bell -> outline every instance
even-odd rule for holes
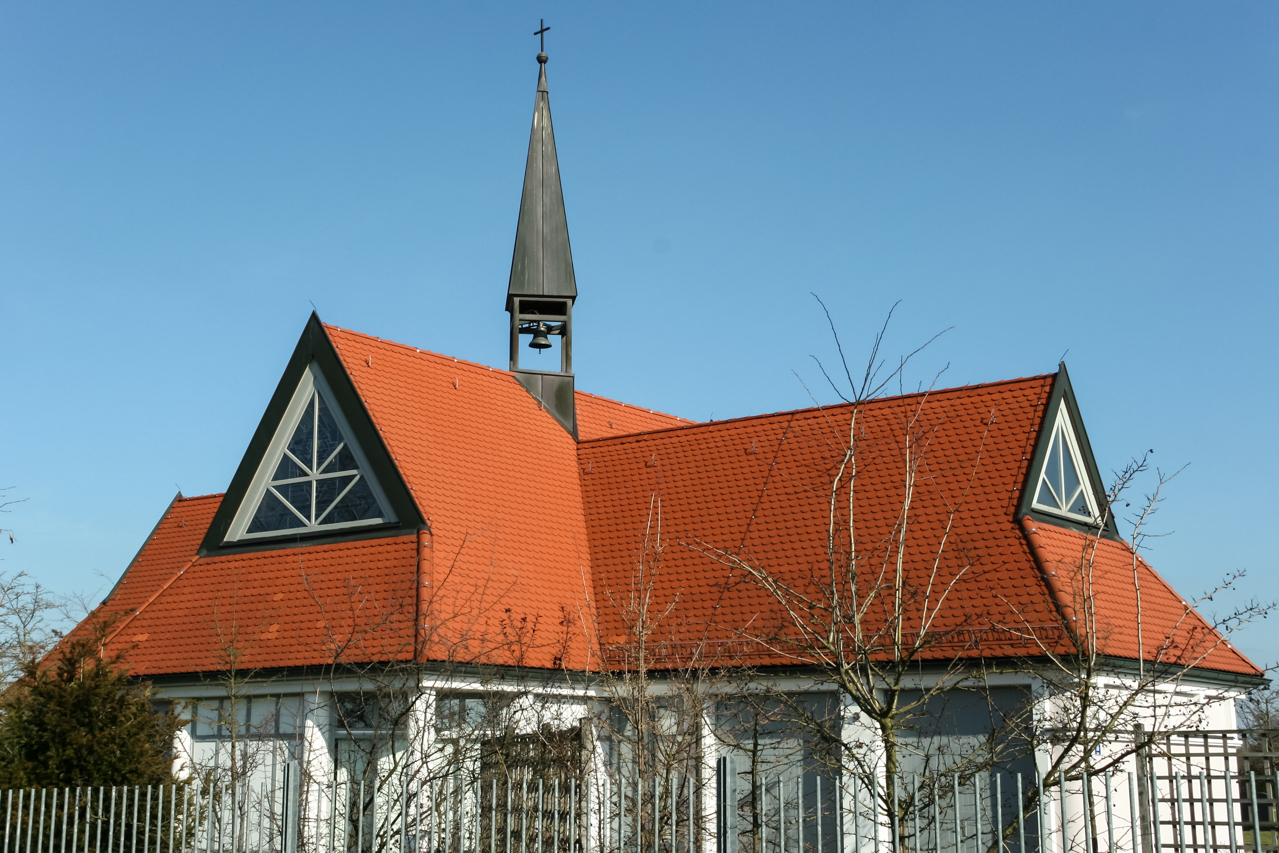
[[[532,339],[529,344],[529,347],[539,350],[549,349],[552,345],[547,337],[548,329],[546,323],[539,323]]]

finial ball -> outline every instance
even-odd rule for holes
[[[539,52],[536,57],[538,64],[546,64],[548,60],[548,56],[543,52]]]

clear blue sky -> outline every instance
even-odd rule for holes
[[[891,304],[902,300],[886,351],[897,354],[951,325],[911,374],[920,381],[948,362],[947,385],[1050,372],[1065,354],[1099,461],[1107,471],[1146,449],[1168,470],[1187,464],[1158,519],[1153,563],[1188,597],[1232,569],[1247,568],[1249,594],[1279,598],[1273,522],[1279,508],[1274,340],[1279,266],[1279,4],[1235,3],[441,4],[437,3],[6,3],[0,6],[0,482],[25,501],[0,521],[17,539],[0,543],[0,570],[29,572],[56,589],[96,589],[118,577],[177,488],[190,495],[224,490],[314,303],[328,322],[489,364],[504,365],[507,316],[502,312],[534,95],[537,18],[547,18],[550,88],[579,288],[575,350],[579,388],[702,420],[808,405],[797,371],[823,401],[831,401],[808,356],[833,350],[812,290],[828,301],[847,344],[860,355]],[[1272,619],[1242,633],[1238,644],[1262,663],[1279,660]]]

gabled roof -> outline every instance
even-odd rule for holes
[[[1100,538],[1026,518],[1022,522],[1033,551],[1066,618],[1081,627],[1077,633],[1100,654],[1132,660],[1140,659],[1177,668],[1192,667],[1260,677],[1265,673],[1221,638],[1214,628],[1125,542]],[[1097,613],[1095,626],[1086,625],[1089,609]],[[1083,605],[1090,599],[1095,603],[1091,609]]]
[[[113,627],[112,648],[129,647],[135,671],[151,674],[224,669],[231,632],[241,667],[265,668],[412,656],[415,643],[424,644],[426,657],[476,659],[544,666],[561,657],[584,664],[589,620],[580,618],[590,597],[589,565],[580,505],[575,442],[509,373],[330,326],[322,329],[383,446],[427,523],[429,558],[420,565],[416,534],[260,550],[198,551],[223,496],[176,499],[99,614],[124,614]],[[589,394],[578,394],[584,434],[595,437],[690,422]],[[429,586],[423,607],[438,614],[415,639],[413,611],[420,575]],[[520,620],[531,634],[517,645],[510,639]],[[382,615],[365,625],[371,611]]]
[[[417,537],[395,537],[197,558],[196,549],[222,499],[221,494],[175,500],[120,584],[95,615],[114,618],[106,647],[112,651],[126,649],[133,673],[149,675],[263,669],[323,665],[344,661],[412,659],[414,645],[414,601]]]
[[[747,636],[788,635],[789,629],[766,593],[704,552],[708,548],[739,554],[801,590],[824,562],[830,482],[848,438],[851,405],[774,414],[587,443],[581,446],[587,525],[591,540],[597,602],[617,598],[629,588],[652,510],[660,505],[661,532],[667,541],[656,585],[655,613],[677,598],[679,603],[666,629],[671,643],[724,648]],[[948,659],[974,642],[972,631],[984,632],[973,654],[1027,653],[1024,632],[1033,629],[1057,641],[1061,621],[1012,514],[1053,376],[1041,377],[870,401],[859,411],[856,506],[858,551],[874,567],[895,547],[888,541],[904,499],[903,436],[909,430],[925,448],[910,510],[906,554],[908,585],[922,591],[941,543],[938,589],[958,577],[946,613],[934,626],[940,633],[955,631],[953,640],[930,655]],[[602,635],[621,640],[628,633],[616,610],[601,609]],[[788,663],[760,652],[750,663]]]
[[[538,635],[528,644],[537,648],[525,655],[525,662],[548,666],[556,655],[552,635],[565,632],[557,623],[568,617],[577,628],[568,632],[570,659],[583,660],[586,642],[577,615],[589,598],[589,560],[576,467],[576,442],[507,371],[485,367],[333,327],[326,327],[339,356],[430,528],[433,554],[435,607],[472,639],[482,633],[486,645],[500,645],[504,621],[538,618]]]
[[[824,559],[830,480],[848,438],[854,408],[844,405],[700,424],[578,392],[579,441],[575,441],[509,373],[326,325],[320,340],[349,384],[348,418],[366,418],[364,441],[389,460],[418,520],[367,538],[301,540],[246,547],[214,546],[210,525],[227,511],[221,495],[176,499],[98,614],[117,616],[110,648],[126,648],[139,675],[225,670],[230,649],[241,670],[413,658],[582,669],[595,665],[591,650],[627,640],[625,611],[645,545],[663,544],[650,613],[674,605],[657,632],[671,650],[702,648],[720,662],[789,663],[744,640],[787,633],[774,600],[706,552],[718,549],[768,567],[798,590],[811,581]],[[1023,526],[1018,512],[1058,377],[1051,375],[868,401],[857,410],[857,482],[854,503],[858,552],[870,567],[897,555],[907,435],[918,463],[904,541],[905,588],[915,610],[926,588],[952,587],[934,629],[944,639],[924,657],[1033,655],[1037,648],[1066,653],[1075,648],[1070,567],[1092,542],[1106,655],[1194,664],[1203,669],[1255,676],[1260,672],[1230,647],[1140,560],[1143,636],[1140,650],[1129,630],[1136,622],[1131,553],[1121,541],[1091,537],[1038,518]]]

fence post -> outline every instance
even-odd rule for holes
[[[736,833],[736,817],[737,807],[735,763],[732,756],[724,756],[717,761],[717,797],[718,809],[717,832],[717,853],[730,853],[735,849]]]
[[[287,853],[296,853],[299,848],[299,838],[301,819],[301,808],[300,797],[301,791],[300,766],[298,761],[288,761],[285,766],[285,802],[283,807],[284,815],[284,836],[281,843]]]
[[[1142,853],[1155,853],[1155,833],[1157,828],[1152,825],[1152,817],[1150,807],[1152,797],[1157,796],[1157,790],[1152,790],[1148,752],[1148,746],[1145,742],[1144,724],[1136,723],[1133,728],[1134,738],[1139,744],[1134,756],[1138,794],[1138,806],[1139,814],[1135,817],[1139,820],[1140,828]]]

